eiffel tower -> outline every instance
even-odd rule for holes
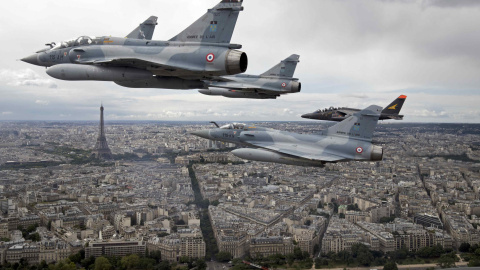
[[[108,146],[104,130],[104,118],[103,113],[104,109],[103,105],[101,105],[100,110],[100,131],[96,144],[95,149],[92,153],[92,156],[99,159],[113,159],[111,151]]]

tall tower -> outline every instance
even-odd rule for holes
[[[96,144],[95,149],[92,153],[92,155],[99,159],[113,159],[111,151],[108,146],[105,135],[104,128],[104,117],[103,115],[104,109],[103,105],[101,105],[100,110],[100,131]]]

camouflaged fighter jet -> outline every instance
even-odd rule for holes
[[[92,37],[84,36],[57,44],[51,43],[49,48],[40,51],[21,60],[31,64],[48,67],[47,74],[58,79],[75,81],[80,80],[111,81],[126,87],[144,87],[176,89],[191,89],[204,87],[203,80],[222,75],[231,75],[245,72],[248,64],[247,55],[239,50],[242,45],[230,44],[231,39],[239,14],[243,9],[243,0],[223,0],[186,29],[168,41],[151,41],[157,18],[152,16],[125,38],[111,37]]]
[[[237,144],[255,148],[244,148],[231,151],[234,155],[242,159],[302,166],[321,166],[327,163],[354,161],[380,161],[383,157],[383,148],[372,144],[373,133],[378,122],[382,107],[373,105],[363,110],[355,113],[345,120],[323,131],[318,135],[307,135],[288,132],[242,124],[231,124],[213,129],[194,132],[190,134],[203,138]]]
[[[347,108],[346,107],[338,108],[331,107],[323,110],[318,110],[313,113],[305,114],[300,117],[304,118],[317,120],[334,121],[340,122],[344,120],[356,112],[360,111],[359,109]],[[404,115],[399,115],[401,109],[407,97],[407,96],[401,94],[396,100],[386,107],[381,113],[379,120],[388,120],[392,119],[397,120],[403,120]]]
[[[293,77],[300,56],[293,54],[266,72],[260,75],[252,75],[242,74],[230,76],[223,76],[212,81],[205,81],[206,89],[199,90],[200,93],[213,96],[221,96],[231,98],[267,99],[275,99],[283,94],[296,93],[301,91],[301,84],[297,79]]]

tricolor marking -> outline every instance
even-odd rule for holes
[[[208,53],[210,54],[207,54],[206,58],[207,62],[211,63],[212,62],[215,60],[215,55],[212,53]]]

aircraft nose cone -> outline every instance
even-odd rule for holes
[[[309,114],[305,114],[300,117],[304,118],[311,119],[312,115],[310,112]]]
[[[197,91],[200,93],[206,95],[212,95],[210,90],[202,89]]]
[[[33,54],[33,55],[28,56],[22,59],[21,60],[21,61],[31,64],[36,65],[40,65],[38,60],[38,56],[37,54]]]
[[[210,134],[210,130],[199,130],[201,131],[190,132],[191,135],[192,133],[192,135],[207,139],[211,139]]]

